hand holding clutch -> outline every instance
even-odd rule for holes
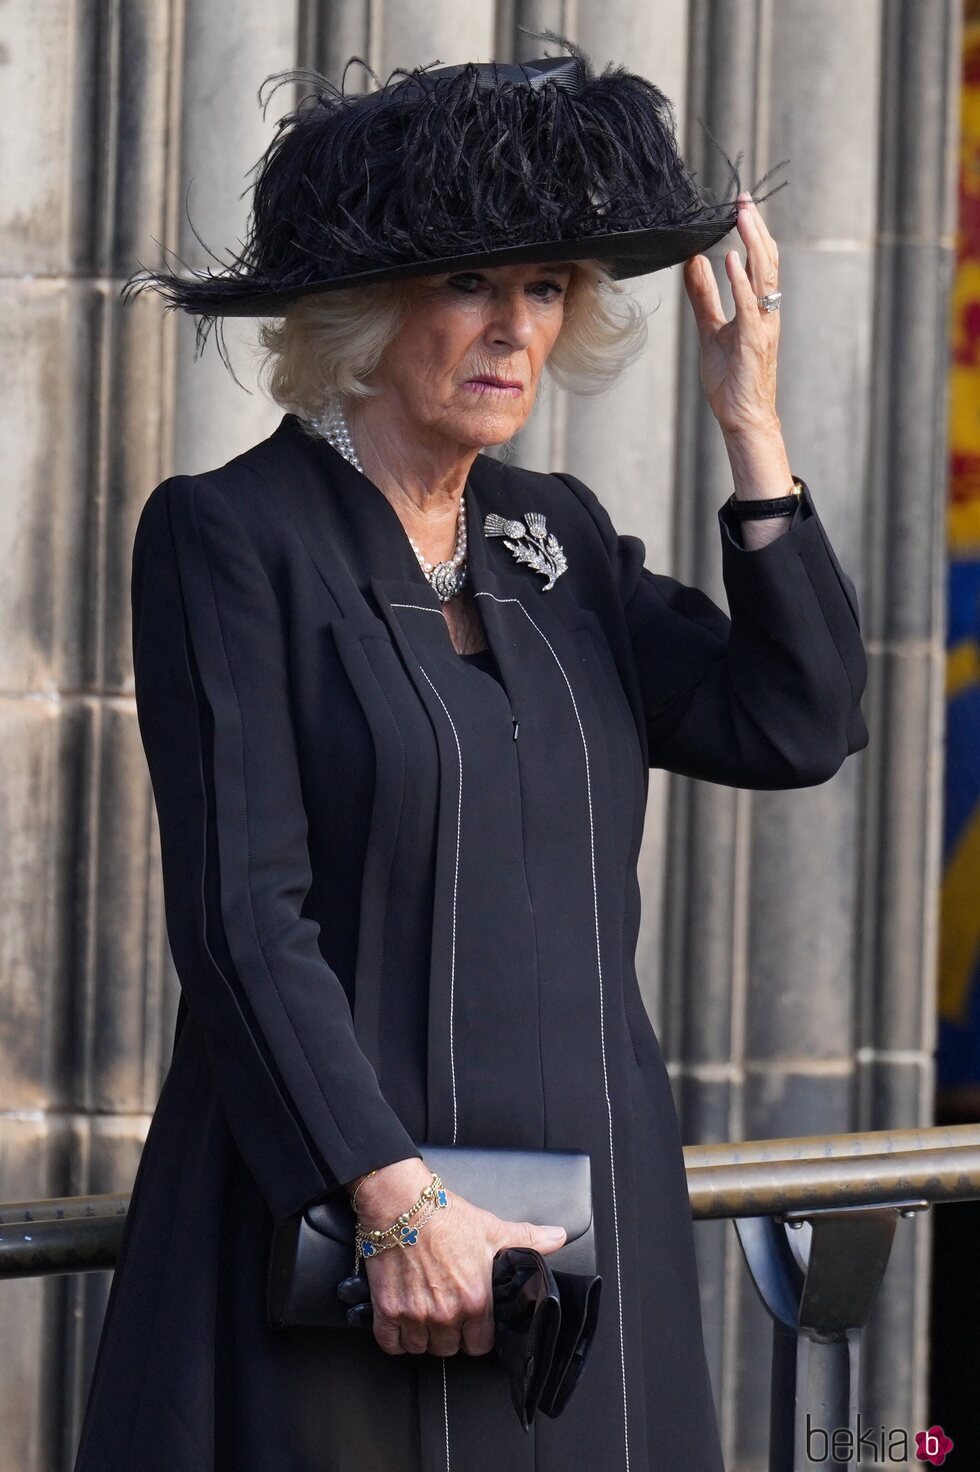
[[[554,1419],[564,1408],[585,1366],[596,1327],[601,1287],[601,1277],[551,1269],[546,1257],[533,1249],[512,1247],[500,1249],[493,1258],[492,1274],[496,1354],[508,1370],[513,1404],[524,1429],[529,1429],[538,1410]],[[336,1295],[347,1305],[347,1319],[350,1325],[371,1329],[373,1318],[369,1284],[363,1270],[340,1280]]]
[[[582,1372],[596,1328],[601,1281],[597,1275],[589,1154],[565,1150],[492,1148],[424,1143],[421,1147],[426,1166],[445,1178],[454,1193],[508,1224],[560,1222],[567,1238],[555,1251],[513,1246],[500,1247],[492,1258],[493,1348],[508,1369],[514,1405],[526,1430],[538,1410],[553,1417],[561,1412]],[[370,1286],[363,1261],[353,1274],[355,1223],[350,1202],[336,1191],[276,1225],[270,1248],[267,1288],[268,1322],[282,1329],[314,1326],[327,1331],[373,1326]]]

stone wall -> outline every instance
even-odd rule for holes
[[[155,298],[120,304],[120,283],[164,241],[195,266],[206,263],[183,210],[217,253],[242,237],[249,172],[292,98],[284,86],[263,118],[255,94],[264,76],[302,61],[338,75],[348,55],[362,54],[374,67],[535,55],[545,48],[517,29],[559,28],[584,44],[597,64],[620,60],[657,81],[676,104],[683,149],[710,183],[725,184],[700,118],[731,155],[743,147],[745,183],[786,157],[790,183],[763,208],[780,247],[783,306],[779,406],[794,471],[807,480],[841,560],[857,584],[871,664],[868,748],[818,789],[757,795],[654,773],[644,854],[640,973],[649,1010],[665,1047],[688,1142],[930,1123],[936,890],[940,815],[946,302],[952,266],[959,16],[954,0],[607,0],[600,6],[557,0],[238,0],[234,6],[193,0],[51,0],[2,8],[6,187],[0,200],[4,457],[0,510],[6,572],[0,583],[0,897],[0,1201],[129,1188],[169,1056],[177,989],[163,924],[155,819],[132,702],[128,586],[133,529],[145,496],[166,473],[209,469],[270,432],[280,415],[255,387],[249,323],[226,332],[241,389],[222,368],[213,345],[195,362],[193,324],[162,316]],[[720,435],[700,392],[693,322],[677,269],[635,284],[653,312],[648,351],[608,396],[576,401],[548,389],[516,452],[523,464],[573,471],[596,489],[620,529],[645,538],[648,566],[699,584],[723,603],[716,510],[732,487]],[[3,1284],[0,1290],[0,1472],[70,1470],[110,1275]],[[749,1288],[730,1226],[697,1227],[709,1352],[730,1467],[743,1472],[766,1465],[769,1327]],[[928,1223],[903,1222],[869,1353],[866,1420],[909,1427],[924,1411]]]

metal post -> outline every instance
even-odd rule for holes
[[[774,1323],[769,1472],[801,1472],[817,1463],[833,1468],[846,1468],[854,1464],[859,1442],[860,1357],[862,1333],[885,1273],[899,1213],[906,1216],[929,1205],[924,1199],[883,1205],[801,1210],[773,1218],[737,1218],[734,1223],[753,1282]]]

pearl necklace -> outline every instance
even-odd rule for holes
[[[466,558],[467,546],[465,490],[460,499],[455,547],[451,559],[434,564],[424,556],[414,539],[409,535],[409,540],[423,573],[442,602],[448,601],[463,589],[467,576]],[[365,473],[355,450],[348,425],[342,411],[338,410],[329,420],[321,416],[311,420],[312,427],[360,473]]]

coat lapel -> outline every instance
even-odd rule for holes
[[[526,511],[540,510],[520,477],[484,457],[477,457],[470,475],[468,538],[469,577],[490,646],[498,661],[516,719],[531,718],[536,707],[539,682],[536,666],[543,650],[572,684],[580,661],[576,633],[595,624],[594,616],[575,601],[563,576],[547,592],[541,574],[516,562],[501,538],[487,538],[482,521],[489,512],[520,521]],[[562,527],[551,527],[561,541]]]
[[[454,653],[440,602],[423,573],[396,511],[382,491],[327,443],[304,434],[295,417],[287,414],[266,445],[277,452],[280,494],[328,588],[338,600],[346,617],[369,618],[361,600],[370,596],[399,646],[420,654]],[[499,538],[488,539],[483,530],[484,517],[491,512],[520,520],[525,510],[537,510],[519,475],[479,454],[470,470],[467,493],[468,583],[476,595],[488,642],[496,658],[512,705],[526,681],[522,625],[531,629],[529,614],[567,670],[574,657],[573,632],[595,621],[573,598],[563,575],[547,593],[541,575],[517,563]],[[421,604],[431,611],[429,618],[399,619],[396,604]],[[289,457],[283,474],[282,451]],[[562,528],[553,528],[561,541]]]
[[[454,650],[440,602],[424,577],[371,576],[369,588],[433,728],[439,755],[438,854],[435,873],[429,999],[427,1089],[430,1142],[457,1143],[459,1137],[472,1139],[479,1123],[466,1113],[466,1054],[460,1052],[460,1026],[474,980],[475,957],[466,966],[466,915],[460,913],[470,852],[460,847],[473,802],[484,802],[504,747],[516,755],[545,750],[561,725],[574,724],[569,691],[576,687],[575,715],[589,721],[589,696],[575,670],[581,660],[575,641],[589,615],[569,597],[556,598],[559,586],[544,594],[541,578],[511,561],[508,549],[491,545],[483,533],[483,517],[491,511],[512,515],[538,508],[513,506],[514,490],[497,489],[497,467],[479,457],[472,468],[467,491],[468,580],[504,685],[481,686],[488,720],[498,727],[496,741],[489,730],[465,736],[465,684],[473,678]],[[526,1096],[520,1119],[504,1123],[520,1138],[539,1143],[544,1129],[543,1098],[537,1114]],[[530,1050],[527,1060],[511,1060],[527,1081],[536,1076],[535,1030],[530,1021],[523,1034]],[[519,987],[516,971],[510,979],[516,990],[511,1004],[516,1010],[528,1005],[534,986]],[[578,750],[578,729],[571,738]]]
[[[472,774],[474,750],[462,751],[458,728],[464,683],[476,678],[455,653],[439,599],[425,577],[394,508],[378,487],[323,441],[311,440],[288,415],[269,444],[281,439],[289,457],[276,465],[283,503],[345,622],[336,628],[337,645],[362,704],[377,694],[363,671],[360,644],[385,629],[431,725],[438,752],[438,851],[434,878],[427,1073],[429,1141],[454,1144],[465,1109],[464,1080],[455,1080],[452,1050],[453,1015],[462,1006],[458,898],[464,759]],[[576,753],[600,736],[599,715],[583,663],[583,640],[596,626],[595,615],[578,604],[562,576],[548,592],[540,575],[515,561],[499,539],[487,539],[482,523],[489,512],[520,520],[525,511],[542,510],[525,491],[529,481],[480,455],[471,468],[467,491],[468,577],[503,682],[482,687],[488,718],[504,741],[491,750],[495,759],[503,747],[544,761],[558,735]],[[358,1039],[374,1061],[377,1055],[379,977],[366,951],[363,968],[359,959],[353,1018]],[[362,913],[362,940],[383,929],[385,906],[397,902],[396,878],[379,858],[377,882],[365,886],[376,913]],[[411,752],[405,752],[403,774],[393,774],[383,813],[376,802],[371,849],[376,856],[391,849],[398,812],[388,811],[390,794],[411,778]],[[536,1127],[529,1115],[518,1123],[535,1135]],[[550,795],[551,811],[562,794]],[[523,746],[509,749],[514,736]]]

